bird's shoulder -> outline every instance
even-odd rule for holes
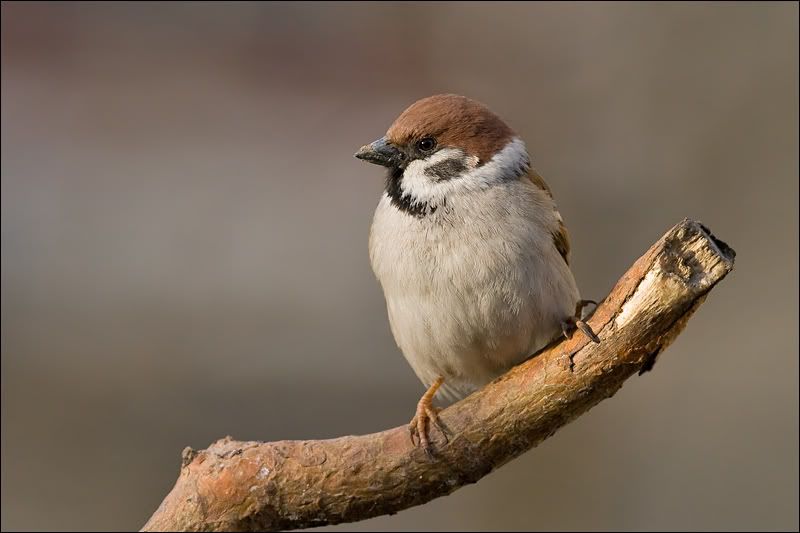
[[[569,264],[570,243],[569,234],[560,213],[557,208],[553,198],[552,192],[549,186],[542,176],[531,166],[521,178],[529,180],[551,201],[553,213],[557,222],[551,233],[553,244],[566,263]]]

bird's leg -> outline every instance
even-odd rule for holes
[[[566,338],[570,339],[575,328],[579,329],[589,338],[595,343],[599,343],[600,339],[586,322],[582,319],[582,311],[584,307],[591,304],[597,307],[597,302],[590,300],[579,300],[576,305],[575,314],[562,321],[561,325],[563,334]]]
[[[576,317],[582,318],[582,312],[585,307],[589,305],[593,305],[596,311],[598,304],[596,301],[587,299],[580,299],[576,304]]]
[[[438,418],[437,411],[432,405],[433,398],[445,379],[440,375],[422,396],[417,405],[415,415],[409,425],[412,441],[415,433],[419,436],[419,445],[424,448],[427,454],[431,455],[431,449],[427,421],[430,420],[447,439],[446,433]]]

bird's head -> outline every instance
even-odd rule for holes
[[[355,154],[356,158],[390,168],[386,191],[394,203],[417,210],[435,208],[445,202],[449,195],[465,193],[476,188],[484,188],[504,179],[516,179],[529,166],[529,159],[523,143],[506,123],[481,103],[459,95],[443,94],[418,100],[399,115],[383,137],[363,147]]]

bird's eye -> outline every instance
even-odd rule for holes
[[[427,137],[422,139],[417,142],[417,147],[420,151],[425,152],[431,152],[436,146],[436,140],[430,137]]]

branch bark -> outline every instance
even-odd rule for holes
[[[687,219],[672,228],[625,273],[588,322],[601,339],[601,344],[590,343],[582,333],[549,347],[469,397],[441,412],[440,417],[450,436],[448,441],[432,430],[436,452],[432,459],[411,443],[407,427],[403,426],[370,435],[344,437],[328,440],[261,442],[242,442],[226,437],[201,452],[186,448],[177,482],[142,531],[172,530],[247,531],[293,529],[356,521],[419,505],[474,482],[552,435],[560,428],[618,390],[630,375],[651,370],[657,355],[673,341],[712,288],[732,270],[735,252],[698,223]]]

